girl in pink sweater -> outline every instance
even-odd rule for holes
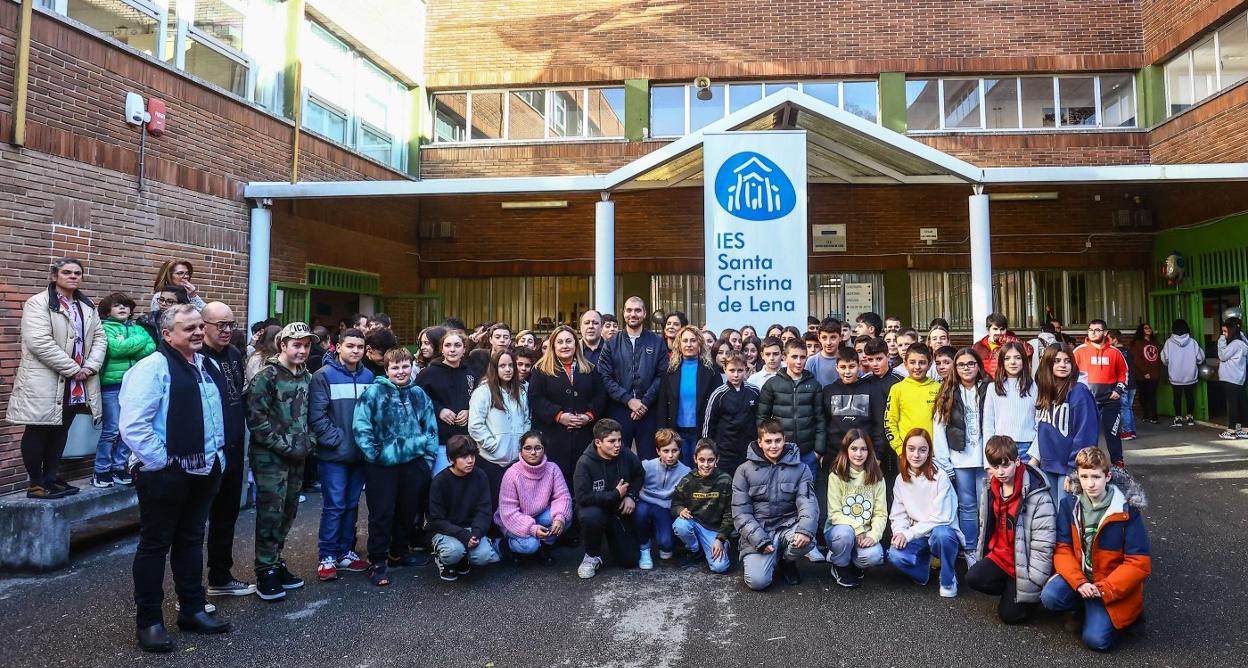
[[[504,533],[511,551],[519,556],[536,554],[539,561],[548,565],[554,562],[546,547],[558,539],[570,521],[571,513],[571,499],[560,468],[546,459],[544,437],[537,430],[530,430],[520,438],[520,459],[506,470],[501,483],[498,508],[494,520]]]

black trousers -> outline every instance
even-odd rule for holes
[[[232,554],[236,522],[239,515],[243,481],[246,467],[244,451],[242,443],[225,449],[226,464],[218,491],[211,504],[208,520],[207,543],[208,585],[227,585],[233,578],[231,571],[234,564]]]
[[[1026,621],[1034,608],[1034,604],[1016,602],[1016,580],[1013,574],[1007,574],[994,562],[984,557],[968,570],[964,580],[968,587],[982,593],[999,596],[998,613],[1000,620],[1007,624],[1019,624]]]
[[[1138,398],[1144,419],[1154,420],[1158,418],[1157,405],[1157,396],[1158,380],[1137,380]]]
[[[1179,417],[1194,414],[1195,390],[1195,384],[1189,385],[1178,385],[1172,386],[1173,396],[1173,408],[1175,417]],[[1184,398],[1187,403],[1187,412],[1182,411]]]
[[[1248,399],[1245,395],[1245,386],[1241,384],[1234,384],[1222,380],[1224,394],[1226,398],[1227,408],[1227,426],[1234,429],[1238,426],[1248,425]]]
[[[54,425],[27,425],[24,430],[20,446],[23,462],[32,485],[40,485],[46,487],[58,478],[59,467],[66,445],[69,429],[76,414],[89,409],[84,405],[78,405],[71,408],[66,404],[62,405],[62,423]],[[68,387],[65,393],[68,397]]]
[[[616,563],[625,569],[637,566],[639,559],[639,542],[632,518],[623,516],[614,509],[609,510],[599,506],[582,506],[577,508],[577,520],[580,525],[582,541],[586,554],[593,557],[602,557],[602,543],[605,538]]]
[[[368,509],[368,540],[367,547],[369,559],[372,563],[383,563],[388,555],[401,556],[406,554],[413,523],[426,504],[431,477],[430,467],[422,457],[413,461],[393,466],[385,466],[378,464],[366,464],[366,479],[365,490]]]
[[[201,610],[205,604],[205,588],[203,582],[203,549],[205,525],[210,507],[220,484],[222,472],[218,465],[209,475],[191,475],[172,464],[153,472],[138,469],[133,476],[138,497],[140,514],[140,536],[132,567],[137,627],[144,628],[162,622],[163,586],[166,555],[172,572],[175,591],[183,611]]]

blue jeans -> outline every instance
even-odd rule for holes
[[[650,547],[652,537],[658,545],[659,550],[665,552],[672,552],[674,547],[674,538],[670,508],[666,508],[643,500],[638,500],[633,515],[633,519],[641,549],[646,550]]]
[[[957,515],[958,525],[962,532],[970,549],[974,549],[977,545],[978,531],[978,496],[984,485],[986,477],[986,470],[981,467],[955,469],[955,476],[953,481],[957,497]]]
[[[442,471],[450,467],[451,464],[447,455],[447,448],[446,444],[439,444],[432,471],[432,475],[435,476]]]
[[[941,560],[940,573],[940,584],[946,587],[956,584],[955,561],[958,553],[962,546],[955,531],[951,526],[936,526],[928,536],[909,541],[904,548],[891,548],[888,552],[888,561],[920,585],[929,582],[931,561],[933,555]]]
[[[1065,474],[1055,474],[1044,470],[1044,476],[1050,487],[1050,492],[1056,508],[1060,508],[1061,500],[1072,495],[1064,489],[1064,484],[1067,477]]]
[[[727,540],[723,543],[721,556],[717,559],[712,556],[712,548],[718,536],[716,531],[706,528],[697,521],[677,517],[672,524],[672,531],[690,551],[702,551],[710,570],[715,573],[723,573],[727,571],[730,565]]]
[[[323,503],[319,528],[318,543],[319,559],[331,558],[339,559],[354,548],[359,501],[365,483],[366,473],[364,463],[349,464],[317,460],[317,464]]]
[[[1082,605],[1085,616],[1082,632],[1082,639],[1089,648],[1103,652],[1110,651],[1117,640],[1118,632],[1115,628],[1103,602],[1099,599],[1085,599],[1076,591],[1059,575],[1054,575],[1043,588],[1041,595],[1041,603],[1047,609],[1059,612],[1075,611]]]
[[[505,537],[512,552],[518,554],[535,554],[542,544],[550,545],[555,543],[560,538],[556,536],[551,536],[544,540],[539,539],[534,536],[519,537],[504,531]],[[534,518],[537,524],[549,529],[553,523],[549,507]]]
[[[855,529],[851,526],[839,524],[833,526],[826,531],[824,535],[827,548],[827,560],[833,564],[840,567],[848,566],[852,562],[858,567],[863,569],[880,565],[884,559],[883,546],[878,543],[868,548],[861,548],[857,546]]]
[[[795,562],[816,547],[813,537],[800,549],[792,547],[792,541],[797,533],[795,525],[774,535],[771,543],[774,549],[771,553],[756,552],[744,555],[741,557],[744,581],[751,590],[760,591],[769,587],[773,579],[778,558],[788,562]]]
[[[112,471],[124,471],[127,467],[127,461],[130,451],[128,447],[119,436],[118,424],[120,409],[119,400],[120,384],[101,389],[102,413],[102,428],[97,446],[94,468],[94,473],[104,473]]]
[[[457,564],[467,558],[472,565],[483,566],[498,562],[500,558],[489,539],[482,537],[476,546],[470,549],[457,538],[443,534],[435,534],[432,540],[432,547],[438,559],[442,564],[449,565]]]
[[[1133,410],[1133,405],[1137,390],[1131,389],[1123,393],[1120,398],[1121,404],[1121,418],[1122,422],[1121,431],[1134,434],[1136,430],[1135,416]]]
[[[700,429],[696,427],[682,428],[677,426],[676,431],[682,440],[681,445],[680,461],[692,469],[697,469],[694,460],[694,451],[696,444],[700,437]]]

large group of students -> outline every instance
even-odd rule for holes
[[[998,597],[1002,622],[1023,623],[1040,607],[1066,613],[1088,647],[1106,651],[1143,616],[1143,586],[1151,570],[1142,491],[1126,470],[1121,440],[1135,437],[1131,417],[1137,387],[1143,419],[1156,422],[1156,388],[1163,366],[1178,389],[1197,360],[1186,351],[1181,321],[1162,351],[1145,324],[1130,347],[1100,319],[1091,321],[1083,344],[1072,346],[1053,321],[1031,342],[1017,339],[1000,313],[987,317],[987,336],[968,347],[952,347],[948,322],[932,321],[923,336],[897,319],[862,313],[853,323],[812,319],[805,333],[788,324],[710,332],[671,312],[659,332],[645,327],[649,313],[641,297],[629,297],[619,318],[592,310],[544,335],[495,322],[470,329],[454,318],[421,332],[410,348],[400,345],[385,314],[357,315],[333,331],[300,323],[260,323],[244,345],[228,306],[186,299],[186,290],[157,290],[143,339],[133,329],[134,299],[116,293],[103,300],[96,318],[78,287],[81,261],[55,263],[50,288],[27,303],[26,315],[62,314],[79,333],[57,370],[65,391],[52,402],[68,415],[81,405],[97,412],[98,371],[103,368],[104,426],[94,483],[136,485],[140,491],[141,535],[134,566],[139,646],[152,652],[174,648],[159,616],[165,555],[170,554],[184,630],[214,634],[231,629],[204,596],[249,595],[276,601],[305,583],[288,568],[283,549],[310,474],[321,492],[317,578],[329,582],[356,571],[377,587],[390,584],[394,569],[432,566],[446,582],[499,562],[553,564],[555,545],[580,551],[579,578],[594,578],[605,563],[647,570],[680,554],[680,567],[727,573],[739,567],[748,589],[799,583],[798,561],[826,562],[836,586],[856,589],[885,561],[922,586],[937,572],[940,597],[958,596],[960,561],[964,586]],[[250,464],[256,501],[255,584],[233,577],[230,550],[245,462]],[[23,438],[32,496],[54,498],[64,491],[53,461]],[[161,270],[166,289],[189,283],[190,263],[178,260]],[[27,357],[51,359],[51,352],[24,353],[9,417],[20,407]],[[368,508],[366,556],[356,553],[360,498]],[[1230,322],[1219,348],[1244,347],[1237,322]],[[200,583],[204,523],[208,523],[208,588]],[[49,428],[27,428],[48,444]]]

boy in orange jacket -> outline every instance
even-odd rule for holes
[[[1100,449],[1088,447],[1076,455],[1076,474],[1081,493],[1062,499],[1058,513],[1057,544],[1053,559],[1055,574],[1042,590],[1041,602],[1048,610],[1074,612],[1075,621],[1082,620],[1082,639],[1089,648],[1102,652],[1111,650],[1121,632],[1136,622],[1142,615],[1144,582],[1152,571],[1148,537],[1140,511],[1146,504],[1142,491],[1125,471],[1115,470],[1111,480],[1109,459]]]

